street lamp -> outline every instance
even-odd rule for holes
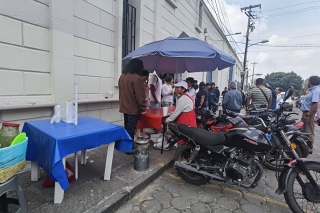
[[[261,43],[266,43],[270,41],[266,40],[262,40],[262,41],[249,45],[248,43],[248,39],[249,40],[247,36],[245,49],[244,56],[243,69],[243,73],[241,81],[242,87],[243,89],[244,81],[244,80],[246,69],[247,53],[248,47]]]
[[[268,43],[270,41],[268,40],[262,40],[262,41],[252,44],[248,45],[248,47],[258,44],[263,43]]]
[[[224,35],[226,36],[237,35],[242,33],[240,32],[238,32],[236,33]]]

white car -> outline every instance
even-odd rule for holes
[[[283,105],[284,109],[288,111],[292,111],[293,109],[293,103],[291,97],[289,97]],[[283,100],[285,93],[286,92],[281,92],[280,95],[281,95],[281,99],[279,103],[280,104],[284,103],[283,102]]]

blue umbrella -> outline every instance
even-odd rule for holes
[[[235,64],[236,60],[229,56],[225,53],[206,43],[196,38],[191,37],[183,38],[169,37],[163,40],[152,42],[141,47],[132,52],[123,58],[124,64],[128,63],[131,59],[138,58],[143,61],[145,69],[151,71],[156,70],[157,72],[174,73],[182,73],[186,71],[191,72],[213,71],[217,69],[220,70],[231,66]]]

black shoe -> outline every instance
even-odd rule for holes
[[[135,153],[133,152],[125,152],[127,156],[128,155],[133,155]]]
[[[166,148],[170,148],[174,147],[175,143],[176,144],[178,140],[177,138],[170,138],[169,142],[168,140],[169,146]]]

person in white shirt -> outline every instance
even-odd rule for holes
[[[190,77],[189,76],[186,80],[188,87],[188,91],[189,89],[188,93],[191,97],[194,101],[196,97],[196,92],[194,88],[193,89],[194,83],[194,78]]]
[[[161,78],[163,74],[161,73],[155,73],[150,75],[148,83],[149,87],[150,108],[160,108],[161,106],[161,96],[162,84],[162,80]]]
[[[275,90],[277,94],[276,104],[276,108],[280,107],[279,106],[279,105],[281,98],[281,94],[280,93],[282,92],[282,88],[278,87],[275,89]]]
[[[174,105],[173,104],[173,96],[174,92],[173,85],[173,80],[172,76],[168,75],[165,80],[165,84],[162,85],[162,107],[166,107]]]

